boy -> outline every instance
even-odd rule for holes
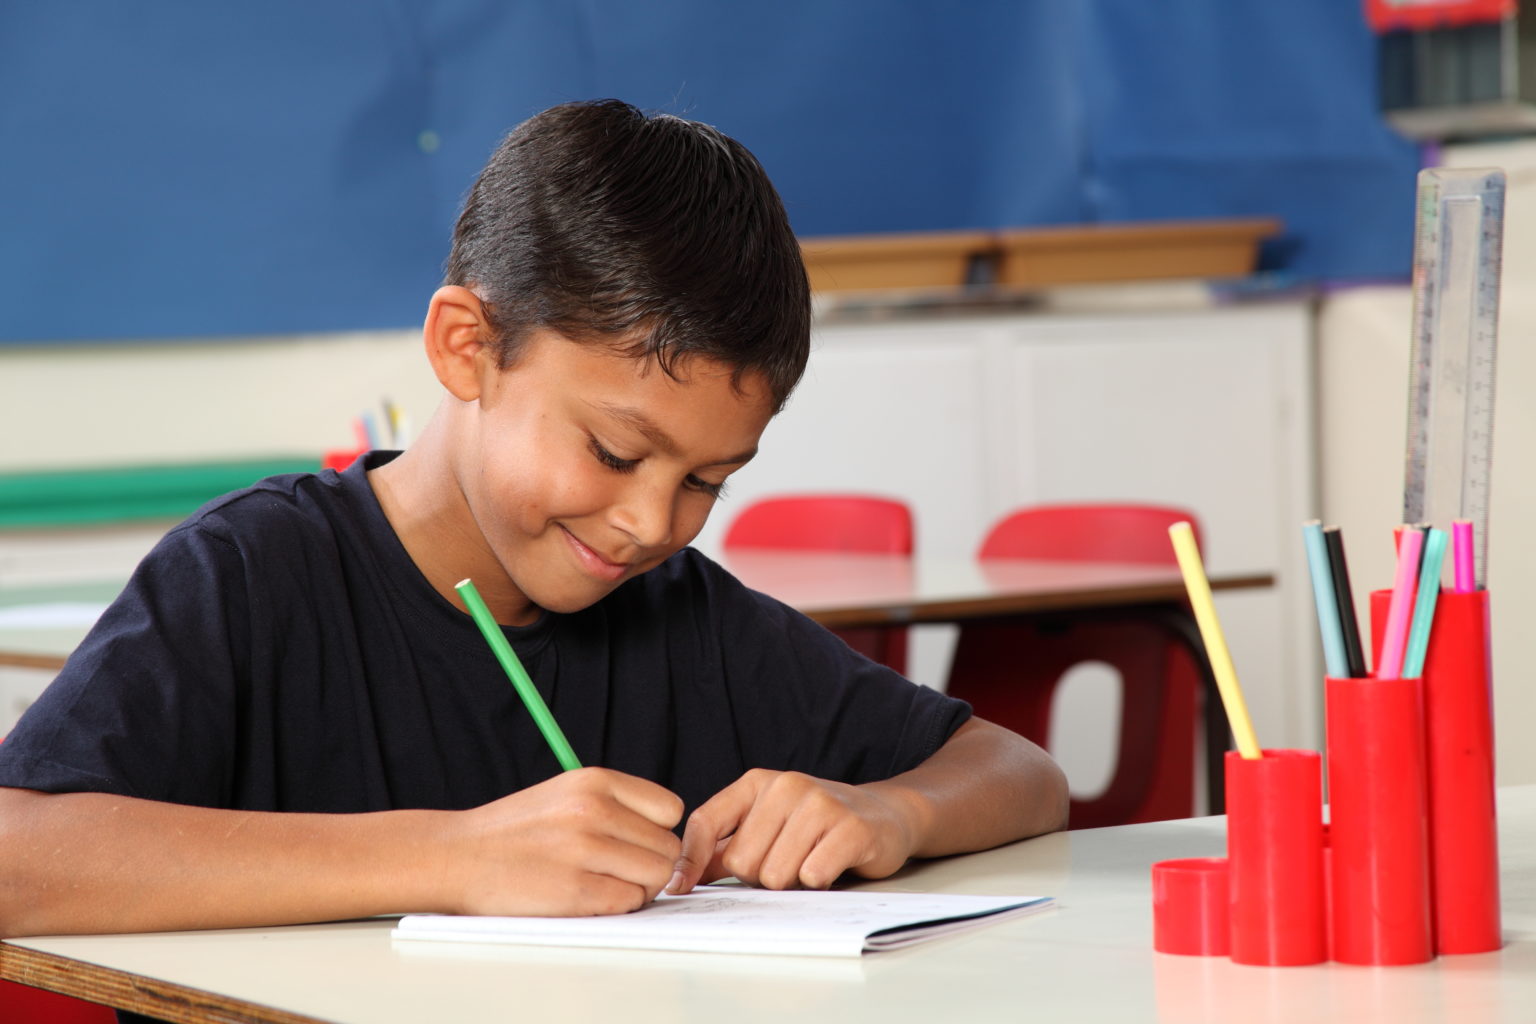
[[[861,658],[797,613],[748,590],[687,545],[800,376],[808,354],[809,295],[796,241],[764,171],[741,145],[705,126],[608,101],[560,106],[526,121],[499,147],[474,187],[456,229],[445,285],[432,297],[423,331],[428,357],[447,394],[420,440],[406,453],[372,453],[345,472],[277,477],[211,503],[165,537],[0,752],[0,935],[221,927],[310,921],[409,911],[557,915],[617,913],[726,874],[766,887],[827,886],[845,871],[880,878],[910,858],[974,850],[1061,826],[1066,802],[1062,775],[1038,747]],[[452,588],[464,577],[475,582],[588,768],[562,774]]]

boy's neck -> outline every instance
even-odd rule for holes
[[[452,470],[450,432],[445,426],[446,410],[440,408],[410,448],[383,466],[368,472],[367,478],[384,515],[416,567],[439,594],[460,610],[465,610],[455,586],[478,566],[495,563],[474,523]],[[513,588],[500,569],[475,575],[475,584],[499,623],[524,626],[536,620],[542,612]]]

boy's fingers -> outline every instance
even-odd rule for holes
[[[600,823],[584,823],[584,828],[589,824],[596,825],[591,834],[598,840],[609,840],[640,849],[666,859],[669,864],[676,860],[680,849],[679,840],[672,831],[625,809],[624,813],[606,819]]]
[[[684,805],[679,797],[656,783],[620,772],[603,769],[581,769],[599,777],[616,800],[625,807],[664,829],[673,829],[681,819]]]
[[[682,849],[677,861],[673,877],[665,889],[671,893],[686,893],[694,887],[718,856],[722,841],[733,833],[751,809],[756,799],[757,787],[749,773],[712,797],[690,815],[684,831]]]
[[[770,889],[787,889],[810,884],[805,877],[805,866],[826,838],[825,823],[817,819],[802,818],[788,820],[765,848],[759,851],[732,851],[740,860],[739,867],[752,872],[758,885]],[[822,855],[836,858],[839,854],[834,851],[826,851]]]
[[[731,873],[723,864],[724,854],[732,842],[731,836],[718,841],[708,864],[699,880],[700,883],[710,883],[726,877],[730,877]]]

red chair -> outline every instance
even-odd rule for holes
[[[0,1019],[7,1024],[116,1024],[116,1013],[109,1007],[63,996],[54,993],[7,981],[0,981]]]
[[[722,545],[728,550],[747,548],[913,554],[914,521],[910,508],[902,501],[861,494],[808,494],[765,498],[744,509],[728,528]],[[906,673],[908,636],[905,627],[833,629],[851,648],[901,673]]]
[[[962,624],[946,692],[971,702],[978,716],[1005,726],[1050,749],[1051,708],[1061,678],[1071,667],[1089,661],[1105,662],[1120,673],[1123,690],[1116,765],[1109,786],[1097,798],[1071,800],[1069,827],[1082,828],[1185,817],[1193,815],[1195,735],[1201,689],[1208,677],[1204,653],[1187,615],[1175,609],[1150,608],[1133,612],[1111,610],[1064,613]],[[979,558],[1017,558],[1177,565],[1167,530],[1176,521],[1198,522],[1190,511],[1158,505],[1044,505],[1015,512],[994,525],[979,548]],[[1219,804],[1219,790],[1212,790],[1213,803]]]

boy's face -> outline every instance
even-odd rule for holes
[[[459,482],[486,551],[506,580],[475,580],[499,615],[527,622],[542,608],[568,613],[591,605],[624,581],[655,566],[690,542],[702,528],[726,478],[752,458],[774,406],[764,381],[749,374],[734,388],[729,367],[699,356],[678,366],[679,382],[649,359],[635,359],[601,344],[581,344],[542,328],[533,332],[512,368],[498,371],[488,348],[479,358],[482,392],[471,408],[470,427],[458,460]]]

